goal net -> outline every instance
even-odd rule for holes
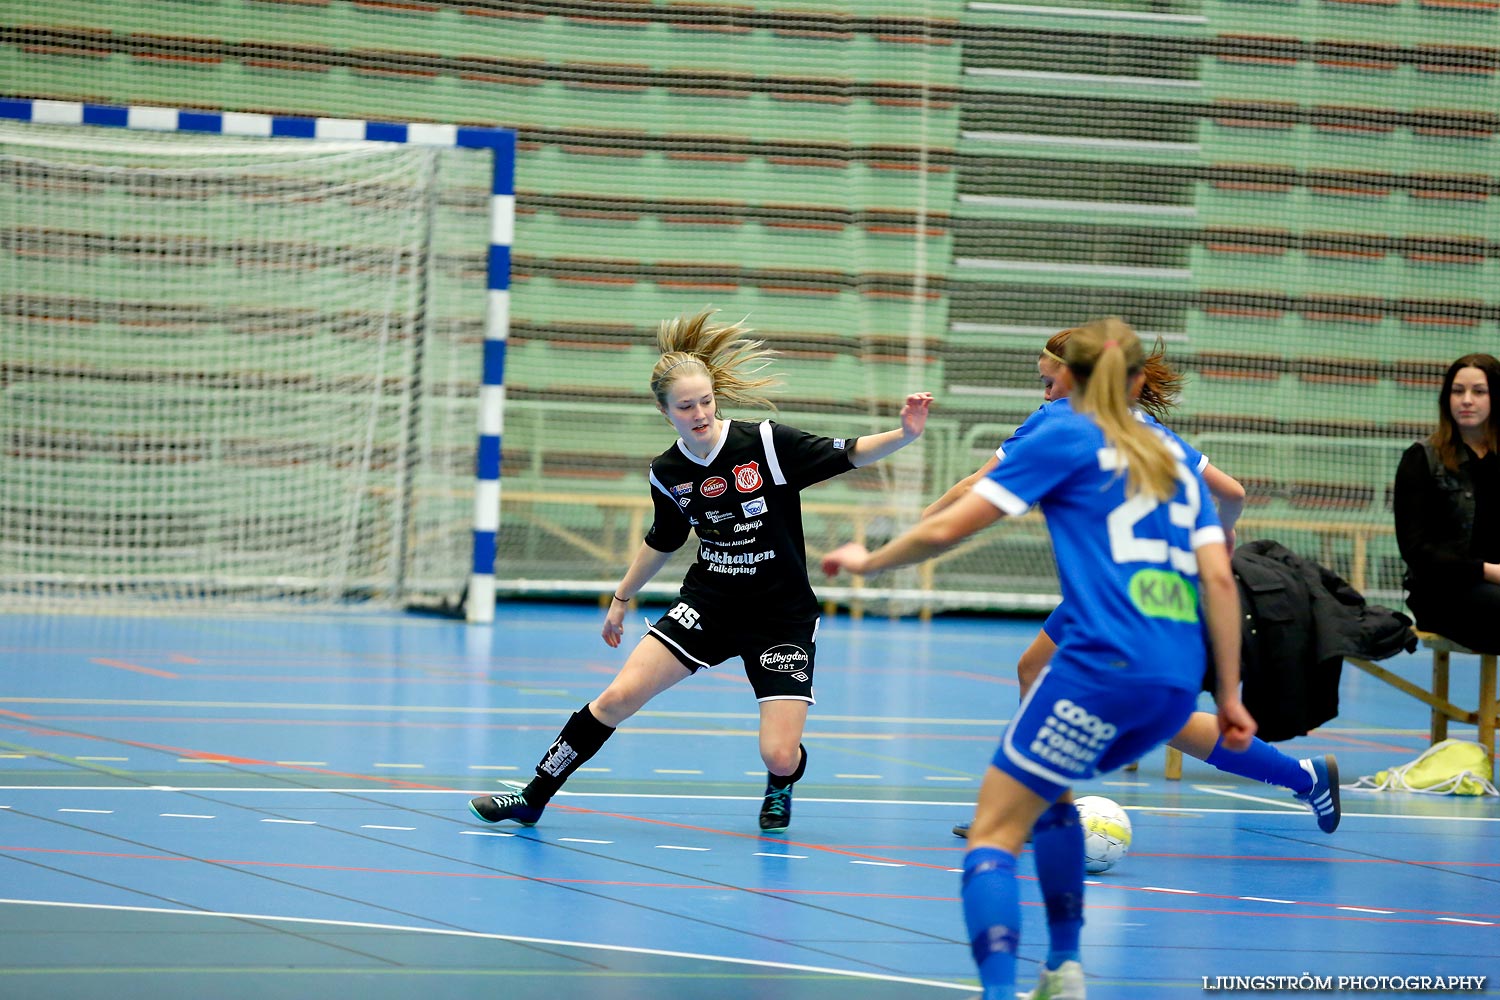
[[[455,406],[456,355],[466,327],[435,316],[435,242],[443,214],[438,177],[463,167],[460,151],[401,144],[279,140],[10,122],[0,134],[0,335],[0,605],[105,606],[152,600],[158,606],[291,601],[325,605],[355,596],[395,602],[421,592],[457,594],[467,573],[474,447],[472,406]],[[483,315],[482,274],[468,305]],[[471,359],[461,381],[477,382]]]

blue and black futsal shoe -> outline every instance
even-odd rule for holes
[[[506,820],[511,820],[527,827],[532,827],[537,823],[543,812],[543,808],[530,805],[521,794],[515,792],[497,796],[485,795],[476,797],[471,800],[469,806],[472,813],[477,817],[487,823],[496,823]]]
[[[782,833],[788,829],[792,810],[792,785],[778,788],[768,783],[759,818],[759,826],[764,833]]]
[[[1294,795],[1297,799],[1309,805],[1316,817],[1319,828],[1326,833],[1333,833],[1338,827],[1341,817],[1339,774],[1336,758],[1332,754],[1318,758],[1304,759],[1299,762],[1302,768],[1312,776],[1313,784],[1308,793]]]

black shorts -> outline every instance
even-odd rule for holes
[[[804,622],[788,622],[750,628],[737,621],[731,622],[700,611],[679,597],[679,601],[649,628],[650,633],[665,644],[690,671],[717,665],[734,656],[740,656],[757,701],[796,700],[814,704],[812,684],[815,656],[815,639],[820,619]]]

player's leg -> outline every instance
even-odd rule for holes
[[[972,954],[980,975],[984,1000],[1013,1000],[1015,995],[1016,959],[1021,923],[1016,861],[1036,819],[1050,806],[1045,799],[997,767],[991,765],[983,780],[976,812],[969,833],[969,849],[965,857],[961,896]],[[1082,879],[1082,847],[1080,842],[1078,861],[1080,890]]]
[[[768,833],[784,832],[789,825],[791,816],[792,786],[806,773],[807,755],[801,743],[809,707],[806,701],[784,699],[760,702],[760,751],[767,768],[767,784],[759,819],[761,829]]]
[[[791,624],[771,635],[746,636],[741,652],[746,671],[760,706],[759,747],[767,772],[767,784],[758,820],[763,833],[783,833],[790,824],[793,786],[805,774],[808,756],[801,742],[810,706],[814,703],[812,691],[818,621]]]
[[[647,634],[633,650],[621,670],[601,694],[572,715],[536,766],[534,777],[523,791],[475,797],[470,804],[471,812],[484,821],[494,823],[509,819],[529,827],[538,821],[544,808],[568,778],[600,750],[615,728],[660,693],[688,677],[692,672],[672,649],[654,634]]]
[[[1308,804],[1313,811],[1319,826],[1326,834],[1337,830],[1341,816],[1337,761],[1333,755],[1302,759],[1294,759],[1257,737],[1243,753],[1221,747],[1217,716],[1207,712],[1194,712],[1182,730],[1170,741],[1169,745],[1224,772],[1289,789],[1298,800]]]
[[[1049,618],[1017,662],[1017,674],[1021,692],[1023,696],[1030,688],[1042,670],[1050,661],[1057,648],[1056,644],[1047,630],[1047,625],[1061,619],[1061,606]],[[959,837],[966,837],[970,828],[969,823],[961,823],[953,826],[952,833]]]
[[[1044,625],[1017,662],[1017,674],[1022,696],[1026,693],[1035,682],[1041,671],[1050,662],[1057,649],[1057,645]]]

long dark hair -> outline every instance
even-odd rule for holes
[[[1463,441],[1451,411],[1450,398],[1457,373],[1464,368],[1477,368],[1485,374],[1491,399],[1491,408],[1485,431],[1487,452],[1494,452],[1500,439],[1500,410],[1495,407],[1494,398],[1500,386],[1500,360],[1487,353],[1471,353],[1458,358],[1449,366],[1444,377],[1438,401],[1439,418],[1437,428],[1428,439],[1445,466],[1451,471],[1457,471],[1463,450]]]
[[[1165,360],[1165,343],[1158,336],[1152,349],[1141,361],[1145,380],[1135,404],[1158,420],[1165,423],[1183,388],[1184,377]],[[1049,339],[1042,353],[1056,362],[1065,364],[1066,349],[1069,339],[1079,328],[1070,328],[1058,332]]]

